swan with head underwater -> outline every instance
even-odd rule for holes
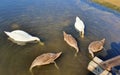
[[[94,57],[94,53],[102,50],[102,49],[106,49],[104,47],[105,42],[105,38],[101,39],[103,40],[95,41],[91,42],[88,47],[89,53],[90,53],[92,57]]]
[[[33,36],[22,30],[15,30],[10,32],[4,31],[6,35],[10,36],[9,37],[9,41],[10,40],[15,43],[19,45],[26,45],[26,43],[31,43],[29,42],[36,43],[38,42],[42,45],[44,45],[44,43],[40,41],[41,40],[37,37]]]
[[[76,19],[76,21],[74,25],[76,30],[78,30],[80,33],[81,38],[84,38],[84,32],[85,26],[82,20],[77,16]]]
[[[31,73],[33,75],[32,69],[37,66],[41,66],[49,64],[54,63],[55,66],[58,70],[59,68],[56,63],[55,60],[59,58],[61,56],[62,52],[57,52],[59,53],[46,53],[42,54],[39,56],[35,58],[30,67],[29,70]]]
[[[65,40],[67,44],[76,49],[75,57],[76,55],[77,57],[78,51],[79,53],[79,48],[77,42],[74,37],[70,34],[68,34],[64,31],[63,30],[64,42]]]

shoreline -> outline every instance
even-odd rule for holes
[[[104,6],[117,11],[120,12],[120,1],[118,0],[91,0],[94,2]]]

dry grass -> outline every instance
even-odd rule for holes
[[[105,2],[115,5],[119,7],[120,7],[120,0],[103,0]],[[101,0],[101,1],[102,1],[102,0]]]
[[[92,0],[92,1],[100,4],[110,8],[113,9],[118,10],[116,11],[120,11],[120,0]]]

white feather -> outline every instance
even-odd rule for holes
[[[76,18],[75,27],[78,31],[83,32],[84,32],[85,25],[84,24],[82,20],[79,20],[81,19],[77,16]]]
[[[5,33],[6,34],[11,38],[16,41],[21,41],[26,42],[33,41],[38,39],[39,41],[39,38],[32,36],[26,32],[21,30],[15,30],[11,32],[4,31]]]

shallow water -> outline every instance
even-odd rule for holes
[[[90,0],[63,0],[65,1],[57,0],[9,0],[2,0],[0,3],[0,51],[1,49],[0,56],[0,75],[31,75],[30,71],[29,73],[29,68],[32,62],[38,55],[49,52],[58,52],[62,51],[63,53],[60,58],[57,59],[56,62],[60,69],[58,71],[55,67],[54,64],[38,67],[33,68],[33,71],[34,75],[50,75],[48,74],[55,75],[93,75],[87,70],[87,66],[90,60],[91,59],[89,54],[87,48],[90,42],[95,40],[99,40],[103,38],[107,38],[106,39],[105,47],[106,51],[102,51],[98,53],[95,54],[100,57],[104,60],[111,58],[120,54],[120,38],[119,40],[120,34],[119,35],[120,29],[120,14],[117,12],[99,5],[91,2]],[[4,33],[3,31],[8,31],[17,30],[15,29],[20,29],[40,38],[45,43],[44,47],[37,44],[28,44],[24,46],[19,46],[13,43],[6,38],[8,38]],[[63,35],[62,31],[66,31],[66,32],[71,34],[75,37],[78,42],[80,50],[77,57],[74,57],[75,49],[69,46],[63,39]],[[75,29],[74,27],[75,17],[78,16],[84,21],[86,27],[85,30],[85,38],[83,39],[80,38],[79,34]]]

